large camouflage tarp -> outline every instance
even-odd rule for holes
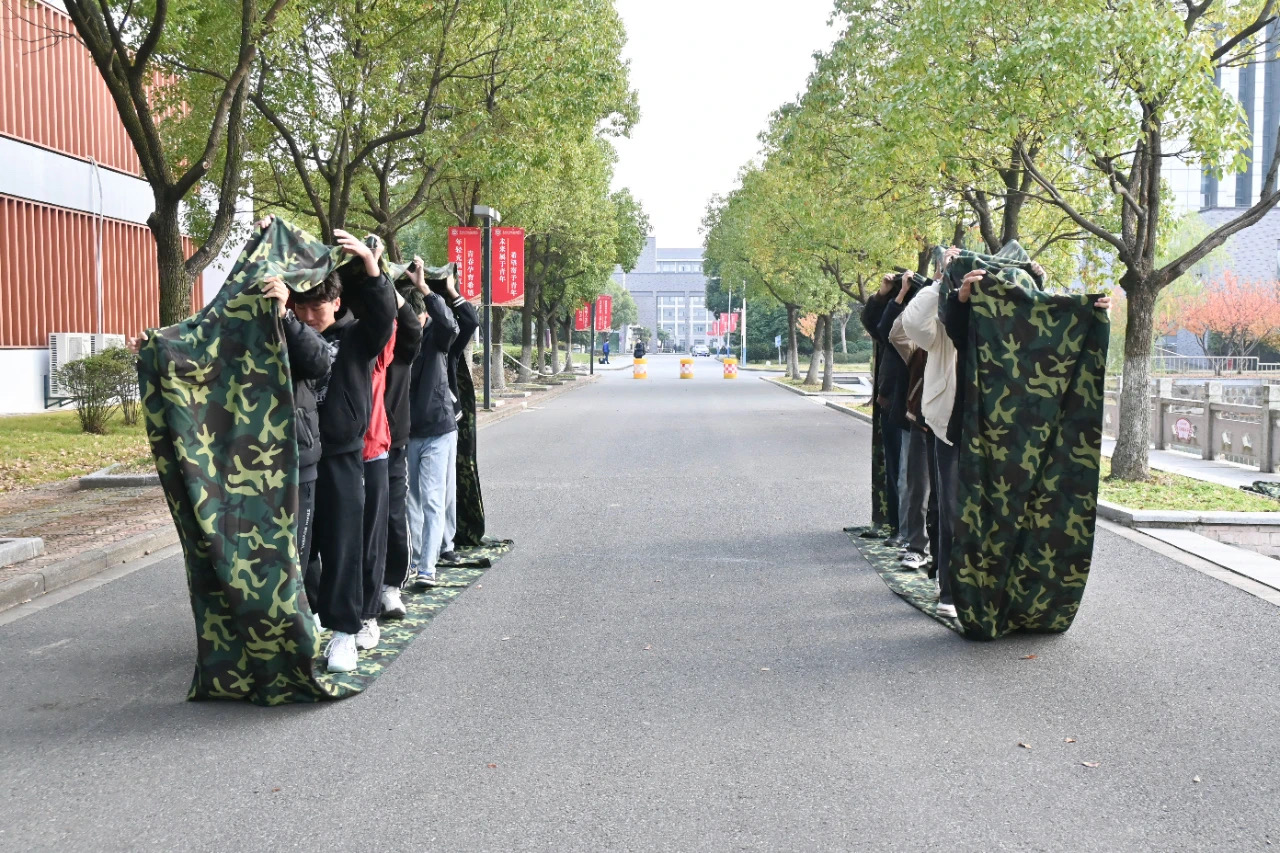
[[[147,431],[164,491],[183,547],[197,636],[197,661],[189,695],[191,699],[232,698],[270,705],[348,696],[350,688],[318,680],[312,666],[319,646],[300,576],[295,534],[298,503],[298,457],[294,429],[294,404],[287,351],[274,303],[261,295],[260,285],[267,276],[280,275],[295,292],[311,289],[344,259],[338,251],[277,218],[250,238],[224,286],[206,307],[182,323],[150,332],[139,353],[139,378]]]
[[[458,438],[456,456],[456,529],[454,543],[457,548],[478,548],[486,545],[486,520],[478,470],[476,394],[472,375],[470,354],[465,352],[457,369],[458,395],[462,416],[458,424]]]
[[[1091,564],[1098,489],[1104,379],[1109,333],[1108,313],[1092,307],[1097,296],[1053,294],[1039,290],[1024,266],[965,252],[949,266],[943,290],[958,286],[965,273],[979,266],[995,272],[973,290],[962,381],[966,387],[958,492],[960,511],[951,563],[957,570],[952,584],[959,620],[966,636],[991,640],[1014,631],[1057,632],[1068,630],[1080,605]]]

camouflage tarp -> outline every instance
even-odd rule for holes
[[[148,435],[160,477],[183,548],[197,635],[197,660],[189,699],[242,698],[261,704],[313,701],[347,695],[350,689],[318,681],[312,668],[319,645],[300,579],[296,543],[298,459],[287,348],[273,302],[263,297],[259,288],[266,277],[279,274],[295,292],[312,288],[343,260],[339,252],[277,218],[249,240],[223,288],[203,310],[179,324],[150,332],[139,353],[139,379]]]
[[[1059,632],[1069,629],[1081,601],[1092,558],[1098,486],[1104,378],[1109,334],[1108,313],[1092,307],[1097,296],[1052,294],[1039,290],[1023,266],[1005,266],[999,259],[964,253],[949,266],[944,288],[958,285],[965,272],[980,266],[998,271],[973,290],[963,380],[966,386],[958,494],[960,510],[951,564],[957,568],[952,591],[965,636],[989,640],[1014,631]]]
[[[455,549],[482,547],[486,545],[485,532],[486,520],[478,470],[477,443],[476,395],[470,364],[470,354],[465,353],[457,370],[458,395],[462,416],[458,424],[458,436],[456,456],[456,530],[454,539]]]

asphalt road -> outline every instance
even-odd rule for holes
[[[448,608],[366,694],[340,703],[278,709],[184,701],[195,644],[181,565],[166,560],[0,628],[0,850],[671,850],[1261,850],[1280,840],[1280,609],[1104,531],[1081,616],[1067,635],[968,643],[897,600],[857,555],[841,526],[868,520],[868,428],[749,376],[728,383],[702,358],[694,381],[678,381],[674,357],[654,356],[648,383],[622,372],[482,431],[482,471],[493,534],[517,538],[518,548]]]

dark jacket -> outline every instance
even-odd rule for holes
[[[458,390],[458,372],[462,367],[462,361],[467,347],[480,323],[475,307],[460,296],[452,305],[453,310],[458,329],[457,335],[449,350],[448,371],[449,385],[453,400],[456,420],[463,416]]]
[[[637,359],[644,358],[646,353],[645,347],[642,341],[637,341],[633,354],[633,357]]]
[[[321,445],[316,397],[317,382],[326,381],[332,365],[332,352],[321,335],[297,319],[292,312],[288,312],[282,320],[294,390],[295,430],[298,449],[299,483],[307,483],[316,479],[316,467],[321,455]]]
[[[458,332],[458,325],[453,313],[442,297],[430,292],[426,297],[428,320],[424,327],[421,346],[411,368],[410,406],[411,414],[411,438],[425,438],[444,435],[457,429],[447,369],[449,352]]]
[[[363,311],[359,321],[346,309],[322,335],[333,353],[333,362],[328,381],[317,385],[316,391],[323,456],[362,451],[372,409],[371,371],[374,363],[391,338],[396,314],[394,291],[386,276],[366,280],[362,293]]]
[[[879,325],[887,300],[877,292],[867,299],[861,313],[860,320],[864,329],[872,339],[873,343],[875,363],[875,371],[873,377],[873,395],[888,397],[883,381],[885,350],[878,337]]]
[[[407,444],[410,432],[410,415],[409,396],[412,364],[417,354],[423,334],[422,328],[411,306],[407,302],[397,312],[396,335],[393,360],[387,367],[386,376],[385,405],[390,429],[392,449],[402,448]]]
[[[890,401],[886,415],[888,422],[904,430],[911,428],[911,423],[907,418],[907,403],[910,386],[910,378],[908,366],[889,339],[894,324],[904,309],[906,303],[899,303],[895,298],[890,298],[885,305],[874,337],[882,346],[884,369],[880,377],[883,389],[879,392]]]
[[[960,302],[957,290],[951,290],[940,307],[940,319],[950,340],[956,348],[956,392],[952,412],[948,421],[947,441],[958,448],[962,430],[966,395],[965,366],[966,355],[969,347],[969,325],[971,302]]]

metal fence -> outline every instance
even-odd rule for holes
[[[1280,363],[1263,362],[1257,356],[1209,356],[1157,355],[1152,358],[1152,373],[1157,374],[1175,374],[1180,375],[1201,373],[1217,376],[1239,374],[1280,373]]]
[[[1197,383],[1176,383],[1171,379],[1159,379],[1154,384],[1151,410],[1153,443],[1157,450],[1171,449],[1198,455],[1206,460],[1218,459],[1257,468],[1264,473],[1276,472],[1280,447],[1280,386],[1260,383],[1246,386],[1233,386],[1220,381],[1208,381]],[[1119,392],[1108,390],[1105,396],[1103,434],[1115,438],[1119,420]]]

